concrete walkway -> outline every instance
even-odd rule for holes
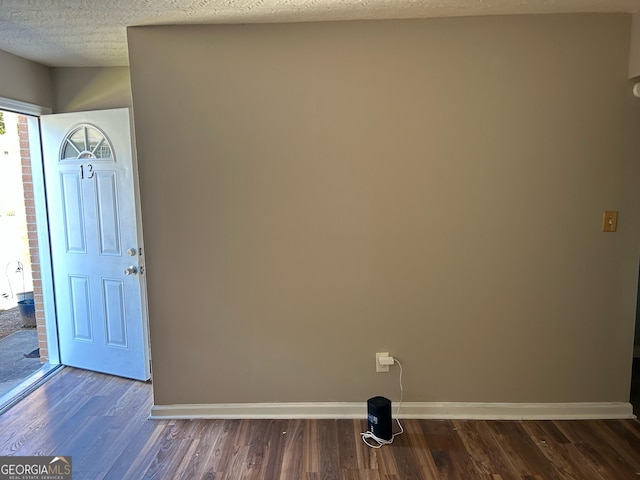
[[[0,339],[0,398],[18,385],[42,366],[39,357],[33,358],[28,358],[24,357],[38,348],[37,329],[19,330],[18,331],[4,338]]]

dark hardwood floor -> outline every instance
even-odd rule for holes
[[[562,421],[490,421],[404,420],[405,434],[397,437],[393,445],[375,451],[362,444],[359,434],[366,426],[363,420],[147,420],[151,405],[151,385],[69,368],[59,374],[0,417],[0,455],[72,455],[74,480],[119,479],[265,479],[344,480],[477,479],[580,479],[623,480],[640,478],[640,424],[633,420]]]

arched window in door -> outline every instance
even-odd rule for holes
[[[83,124],[73,128],[67,135],[62,143],[60,156],[60,160],[90,159],[105,160],[113,160],[113,151],[110,143],[107,137],[101,130],[94,126],[89,124]]]

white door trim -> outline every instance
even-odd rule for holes
[[[4,97],[0,97],[0,110],[5,110],[14,112],[19,114],[23,114],[37,116],[53,113],[51,108],[29,103],[11,99]]]
[[[44,170],[42,151],[40,125],[39,118],[27,117],[29,132],[29,144],[31,160],[32,178],[36,219],[36,226],[40,264],[40,271],[42,287],[42,295],[49,364],[54,365],[60,364],[60,359],[54,286],[50,245],[49,228],[46,193],[45,189]]]
[[[140,249],[140,267],[146,269],[146,248],[144,244],[144,239],[142,219],[142,211],[139,181],[139,174],[135,130],[135,125],[132,108],[128,108],[130,129],[133,181],[133,187],[135,211],[137,235],[138,235],[138,245]],[[145,360],[148,371],[149,380],[152,378],[151,359],[151,350],[149,326],[148,298],[147,291],[146,274],[139,275],[140,287],[140,295],[142,322],[143,334],[146,342],[145,355]]]

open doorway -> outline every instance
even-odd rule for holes
[[[19,359],[34,358],[43,366],[4,397],[0,390],[0,412],[11,406],[63,364],[146,381],[150,378],[150,366],[142,237],[130,124],[130,112],[126,109],[68,113],[52,115],[40,107],[0,98],[0,111],[8,103],[16,106],[17,116],[11,108],[2,111],[7,132],[17,136],[17,154],[12,169],[20,171],[9,183],[15,192],[22,186],[20,206],[26,226],[19,238],[17,252],[8,260],[7,274],[20,279],[6,282],[7,299],[19,306],[19,292],[26,298],[31,292],[37,344],[18,353]]]
[[[35,193],[31,161],[31,149],[34,139],[30,137],[30,128],[37,124],[37,118],[0,109],[0,406],[17,393],[32,379],[39,378],[51,369],[49,358],[38,241],[38,224],[36,218]]]

